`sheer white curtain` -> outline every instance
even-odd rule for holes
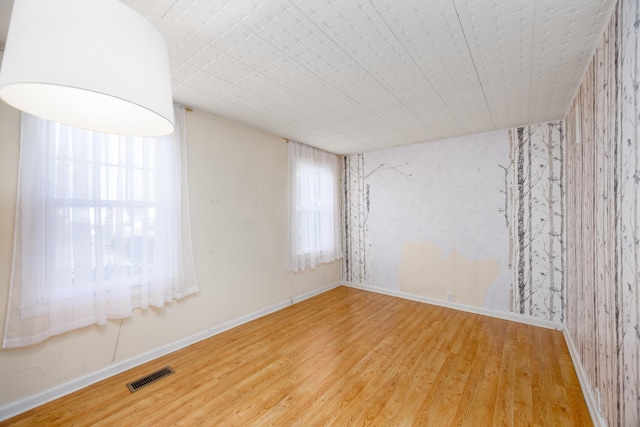
[[[4,348],[28,345],[41,341],[50,336],[92,324],[104,324],[107,319],[128,317],[135,308],[160,307],[173,298],[181,298],[198,290],[191,249],[186,173],[184,108],[176,106],[176,132],[163,138],[135,138],[105,134],[74,128],[23,113],[22,118],[18,197],[16,215],[14,250],[8,309],[3,344]]]
[[[308,267],[315,268],[316,264],[330,262],[342,257],[341,250],[339,209],[339,169],[338,156],[291,140],[288,147],[289,155],[289,202],[290,206],[289,221],[289,271],[301,271]]]

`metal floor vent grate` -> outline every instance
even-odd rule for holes
[[[132,382],[127,384],[127,386],[132,393],[138,390],[159,380],[164,377],[174,373],[175,372],[171,367],[167,366],[144,377]]]

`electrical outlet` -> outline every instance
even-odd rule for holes
[[[447,292],[446,296],[447,300],[447,301],[452,302],[453,298],[452,292]]]

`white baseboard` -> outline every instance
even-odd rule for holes
[[[407,299],[425,303],[477,314],[479,314],[511,321],[562,331],[565,329],[563,324],[514,313],[497,311],[485,308],[450,302],[412,294],[400,291],[359,284],[348,282],[341,282],[346,286],[354,288]]]
[[[571,337],[565,328],[563,332],[576,373],[579,380],[584,397],[593,422],[595,427],[607,427],[607,423],[600,411],[599,403],[594,394],[589,380],[583,365],[579,354]]]
[[[133,368],[206,339],[243,324],[267,315],[332,289],[340,286],[343,282],[337,282],[302,294],[268,307],[256,311],[179,340],[138,356],[122,361],[55,387],[11,403],[0,408],[0,421],[2,421],[41,405]]]

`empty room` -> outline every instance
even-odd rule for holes
[[[0,425],[195,426],[640,426],[640,0],[0,0]]]

